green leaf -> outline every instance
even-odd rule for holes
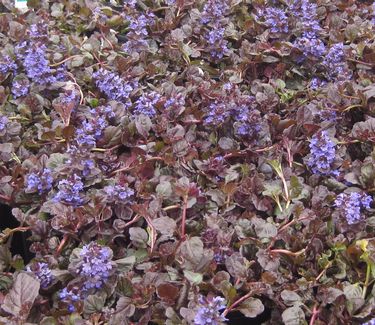
[[[262,302],[259,299],[251,297],[243,302],[239,307],[238,310],[245,316],[250,318],[254,318],[261,314],[264,310],[264,306]]]
[[[350,314],[353,315],[358,309],[364,305],[365,301],[362,297],[362,289],[359,284],[350,284],[346,286],[345,286],[343,291],[346,298],[346,302],[347,308]]]
[[[300,307],[296,306],[292,306],[294,307],[287,308],[282,314],[282,319],[285,325],[303,325],[307,324],[303,310]]]
[[[203,280],[203,276],[202,274],[193,272],[188,270],[184,270],[184,275],[187,280],[192,284],[195,285],[199,285]]]
[[[148,239],[149,237],[147,233],[143,228],[137,227],[133,227],[129,229],[129,231],[130,239],[135,247],[146,248],[147,246]]]
[[[296,292],[288,290],[283,290],[281,293],[281,297],[287,306],[298,305],[302,304],[302,300],[301,298]]]
[[[261,193],[265,196],[268,196],[272,198],[279,197],[277,196],[281,195],[283,190],[282,189],[281,182],[279,181],[268,181],[270,182],[266,182],[264,185],[265,190]]]
[[[117,269],[121,272],[126,272],[132,269],[136,261],[136,257],[133,255],[120,259],[116,260],[115,262],[117,265]]]
[[[40,325],[58,325],[57,321],[52,317],[45,317],[41,320]]]
[[[6,312],[16,317],[26,319],[35,300],[39,293],[40,286],[40,282],[36,279],[30,274],[26,272],[22,272],[17,275],[13,287],[5,297],[2,305],[2,309]]]
[[[291,198],[298,198],[302,192],[303,188],[303,187],[300,183],[297,176],[293,175],[290,178],[290,187],[289,189]]]
[[[84,301],[84,313],[89,315],[94,313],[101,312],[104,306],[105,302],[105,296],[97,294],[93,295],[89,295]]]

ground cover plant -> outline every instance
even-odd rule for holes
[[[373,197],[375,190],[375,42],[375,7],[372,1],[336,0],[128,0],[116,1],[76,0],[62,1],[28,0],[28,11],[20,12],[10,0],[2,0],[0,7],[0,202],[10,208],[18,225],[3,229],[0,238],[0,324],[62,324],[168,324],[227,324],[233,313],[247,317],[247,324],[375,324],[375,219]],[[11,249],[20,234],[27,238],[29,255],[19,255]]]

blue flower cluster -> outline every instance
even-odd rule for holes
[[[83,290],[97,289],[101,288],[110,275],[110,271],[113,269],[112,258],[112,252],[109,247],[101,246],[95,242],[91,242],[90,244],[83,246],[83,247],[80,253],[81,261],[78,273],[84,280]]]
[[[225,0],[208,0],[205,4],[202,14],[201,18],[201,22],[206,25],[210,24],[210,29],[207,33],[205,37],[208,43],[208,48],[212,57],[212,58],[221,59],[224,55],[228,53],[228,48],[227,46],[228,42],[224,39],[225,29],[226,24],[223,23],[222,20],[228,12],[230,8],[229,1]]]
[[[305,56],[321,57],[326,51],[324,43],[319,39],[319,33],[321,29],[317,16],[316,12],[317,6],[308,0],[295,0],[290,6],[289,8],[292,15],[298,18],[300,22],[303,31],[301,37],[297,38],[295,42],[296,47],[300,49]]]
[[[83,298],[80,292],[79,288],[74,288],[73,290],[69,290],[66,288],[65,288],[59,292],[59,298],[64,301],[68,303],[68,311],[72,313],[76,310],[74,304],[79,301]]]
[[[31,173],[27,176],[26,185],[27,183],[26,192],[32,193],[38,191],[40,195],[41,194],[48,192],[52,188],[53,178],[51,170],[47,168],[44,168],[41,173]]]
[[[29,34],[31,39],[39,39],[48,36],[48,26],[46,22],[44,21],[31,25],[30,27]]]
[[[375,325],[375,318],[374,318],[369,321],[365,323],[362,323],[362,325]],[[375,25],[375,22],[374,23]]]
[[[134,191],[130,188],[118,185],[114,186],[110,185],[103,188],[104,191],[107,197],[107,202],[111,202],[115,201],[124,203],[129,201],[130,197],[134,196]]]
[[[207,114],[204,119],[204,123],[208,125],[209,124],[210,125],[217,126],[225,122],[226,119],[230,116],[230,112],[227,107],[226,103],[222,101],[215,100],[215,101],[209,104],[207,108]]]
[[[329,80],[334,80],[338,77],[343,77],[347,74],[346,67],[344,49],[344,47],[342,43],[337,43],[331,47],[324,59],[323,64],[326,68]]]
[[[221,27],[217,28],[215,28],[208,32],[207,36],[206,34],[207,41],[209,45],[210,53],[213,58],[221,59],[228,51],[227,44],[228,46],[228,40],[227,42],[224,38],[225,28]]]
[[[235,126],[236,134],[243,137],[253,138],[257,136],[260,131],[262,127],[260,123],[257,115],[254,110],[251,110],[249,106],[245,105],[241,105],[237,107],[234,113]]]
[[[338,175],[338,171],[332,170],[332,165],[335,160],[336,151],[335,149],[336,145],[330,138],[326,131],[321,131],[314,135],[311,140],[309,145],[310,149],[310,156],[308,160],[307,164],[311,169],[314,174],[327,175]]]
[[[137,115],[141,114],[149,116],[151,118],[156,116],[157,112],[155,106],[161,98],[160,94],[157,93],[153,91],[151,92],[142,94],[142,96],[137,100],[135,104],[135,108],[133,113]]]
[[[211,298],[207,298],[200,295],[199,300],[200,306],[195,316],[194,321],[194,325],[208,325],[206,324],[214,325],[218,325],[222,324],[227,320],[220,311],[226,308],[225,299],[219,296]]]
[[[124,52],[131,53],[135,52],[141,49],[148,49],[148,43],[146,39],[149,35],[147,28],[153,24],[156,16],[152,13],[140,13],[130,16],[130,15],[125,18],[130,22],[129,26],[129,30],[127,34],[128,41],[123,45]]]
[[[24,42],[21,48],[23,48],[24,52],[21,56],[26,73],[27,77],[38,84],[43,85],[50,84],[56,81],[56,79],[53,75],[53,72],[49,65],[49,62],[47,58],[46,50],[47,48],[45,44]]]
[[[52,274],[52,272],[47,263],[41,262],[36,262],[38,263],[34,263],[26,268],[26,271],[34,273],[37,278],[38,278],[40,282],[41,288],[45,289],[46,288],[53,282],[54,278]]]
[[[105,118],[101,117],[100,120],[92,121],[84,121],[81,126],[81,128],[76,129],[75,140],[80,148],[81,147],[91,148],[96,146],[96,140],[101,136],[103,131],[108,124]]]
[[[11,71],[14,71],[14,73],[17,69],[17,65],[13,59],[10,56],[6,55],[8,56],[4,56],[2,60],[0,62],[0,74],[4,75]]]
[[[84,177],[88,177],[86,176],[90,175],[91,170],[95,167],[95,161],[92,159],[86,159],[82,161],[83,171],[82,169],[82,174]]]
[[[267,7],[263,13],[262,11],[262,15],[264,15],[265,19],[265,24],[269,27],[271,32],[274,33],[287,33],[289,29],[288,26],[288,18],[285,12],[282,10],[278,8],[271,7]]]
[[[202,16],[201,21],[203,24],[214,23],[218,23],[218,21],[224,17],[228,12],[230,8],[229,3],[231,1],[225,0],[208,0],[205,4],[203,8]]]
[[[109,99],[118,101],[124,103],[127,107],[131,106],[130,96],[133,91],[138,87],[138,83],[135,81],[127,81],[125,80],[117,74],[101,68],[93,74],[93,78],[96,80],[95,82],[100,91],[104,93]]]
[[[180,108],[185,106],[185,96],[181,93],[176,93],[178,94],[173,94],[166,100],[164,104],[164,108],[168,110],[169,109],[179,110]]]
[[[326,85],[327,83],[326,81],[322,80],[321,79],[317,77],[313,77],[311,80],[310,84],[310,88],[313,90],[317,90],[317,89],[322,87]]]
[[[358,222],[362,220],[363,218],[361,214],[361,209],[366,208],[364,209],[369,209],[371,204],[373,200],[371,196],[367,195],[364,193],[354,192],[348,193],[342,193],[338,195],[335,201],[335,206],[339,208],[343,213],[346,219],[348,224],[353,224]]]
[[[89,150],[96,146],[96,141],[100,139],[103,134],[104,129],[108,126],[108,119],[114,118],[114,113],[111,106],[100,106],[90,110],[90,115],[89,120],[83,121],[80,128],[77,129],[75,135],[75,140],[77,144],[80,149],[85,149]]]
[[[68,181],[67,179],[61,180],[58,184],[59,192],[55,195],[54,200],[55,202],[59,202],[77,207],[77,206],[81,206],[84,202],[84,200],[80,192],[84,189],[84,185],[82,182],[80,177],[75,174]]]
[[[11,89],[13,97],[16,99],[16,98],[25,96],[29,93],[30,83],[28,79],[26,78],[17,78],[17,77],[13,79],[12,85],[12,89]]]

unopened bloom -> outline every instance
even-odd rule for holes
[[[27,267],[26,270],[35,274],[35,276],[39,279],[41,287],[43,288],[47,288],[53,281],[54,279],[54,275],[53,277],[52,272],[47,263],[41,262],[36,262],[38,263],[33,263],[32,265]]]
[[[95,289],[100,289],[110,275],[110,271],[113,269],[112,258],[112,250],[108,247],[100,245],[92,241],[89,245],[84,245],[80,253],[81,261],[79,265],[78,274],[84,278],[84,290]]]
[[[326,131],[321,131],[314,135],[311,140],[309,145],[310,149],[310,156],[308,160],[307,164],[311,169],[314,174],[329,175],[333,174],[336,175],[337,171],[332,171],[332,164],[334,163],[335,159],[336,150],[335,149],[336,144],[332,141]]]
[[[372,197],[363,193],[355,192],[348,193],[342,193],[338,195],[335,201],[335,206],[339,208],[342,212],[346,219],[349,224],[353,224],[358,222],[363,219],[361,212],[362,209],[369,209],[371,204],[373,200]]]
[[[200,305],[195,316],[194,321],[194,325],[208,325],[206,324],[214,325],[218,325],[222,324],[227,320],[220,311],[226,308],[225,299],[219,296],[211,298],[212,297],[208,297],[199,296],[199,303]]]

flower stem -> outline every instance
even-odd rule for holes
[[[225,316],[237,306],[244,301],[250,297],[253,293],[252,290],[245,295],[237,300],[227,308],[224,311],[222,315],[225,317]]]
[[[366,297],[367,290],[369,285],[371,272],[371,264],[369,263],[367,263],[366,276],[365,282],[363,288],[362,294],[362,298],[365,299]]]
[[[181,230],[181,239],[183,240],[185,239],[185,235],[186,219],[187,206],[188,198],[188,194],[185,194],[183,198],[183,209],[182,213]]]

